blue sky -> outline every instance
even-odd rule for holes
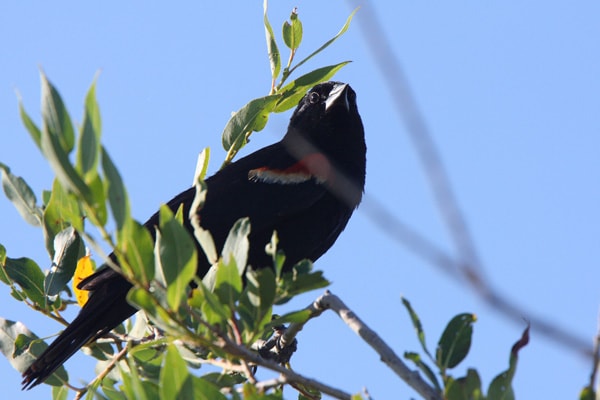
[[[598,48],[600,5],[596,2],[471,2],[438,4],[408,1],[379,3],[375,10],[406,75],[443,160],[485,267],[484,275],[497,290],[522,308],[523,319],[534,313],[592,343],[598,325],[600,268],[600,185],[600,55]],[[191,184],[197,154],[206,145],[212,148],[211,172],[217,170],[224,156],[219,136],[230,114],[251,99],[268,93],[270,81],[260,1],[182,2],[168,6],[135,1],[111,4],[3,2],[0,11],[0,160],[28,181],[38,195],[52,184],[49,169],[19,121],[15,91],[19,92],[30,114],[39,117],[39,67],[60,90],[73,117],[81,122],[83,98],[95,74],[100,71],[97,90],[103,118],[103,140],[127,184],[135,218],[145,220],[164,202]],[[508,365],[508,351],[526,325],[511,321],[483,303],[463,281],[451,278],[387,236],[359,209],[333,249],[316,264],[334,284],[330,287],[399,353],[420,349],[399,296],[407,296],[421,316],[432,349],[446,322],[461,311],[477,314],[472,352],[456,375],[471,365],[479,370],[485,385]],[[382,76],[356,23],[345,36],[300,72],[345,60],[353,61],[336,76],[356,89],[368,144],[367,196],[384,204],[400,219],[453,255],[454,249],[431,194],[430,187],[387,89],[391,76]],[[333,314],[325,314],[302,330],[293,364],[298,371],[354,393],[366,387],[375,398],[409,398],[415,394],[380,362],[377,356]],[[518,398],[574,398],[588,379],[592,362],[534,331],[529,346],[522,350],[514,385]],[[337,32],[352,9],[345,2],[299,2],[271,2],[270,18],[276,32],[293,7],[298,5],[305,32],[299,57],[305,56]],[[0,241],[12,257],[29,256],[43,266],[49,265],[40,231],[23,222],[8,200],[0,197]],[[52,335],[61,327],[11,300],[7,287],[0,287],[0,316],[25,323],[40,336]],[[8,397],[28,399],[48,398],[49,389],[44,386],[22,395],[19,376],[5,360],[0,360],[0,390]],[[265,130],[253,137],[244,154],[280,139],[290,114],[273,116]],[[67,364],[73,383],[93,378],[93,364],[79,356]],[[303,307],[321,293],[305,295],[280,311]]]

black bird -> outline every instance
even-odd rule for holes
[[[315,86],[300,101],[291,118],[286,135],[281,141],[259,150],[227,166],[206,180],[207,192],[205,203],[199,213],[202,227],[210,231],[213,236],[217,250],[221,250],[231,227],[239,218],[250,217],[251,228],[248,262],[254,268],[271,267],[272,261],[264,250],[274,230],[278,233],[279,246],[286,254],[284,271],[303,259],[316,260],[330,248],[345,227],[353,211],[360,203],[365,182],[366,150],[363,127],[356,103],[356,94],[349,85],[338,82],[327,82]],[[79,284],[79,288],[91,291],[91,296],[75,319],[23,374],[23,389],[29,389],[43,382],[82,346],[103,336],[138,311],[126,301],[126,296],[132,285],[117,272],[105,266]],[[184,215],[188,215],[196,190],[190,187],[167,203],[174,212],[183,203]],[[197,275],[204,276],[210,266],[205,257],[199,256]],[[144,225],[154,236],[158,225],[157,212]],[[192,232],[191,222],[187,219],[184,224]],[[199,255],[203,254],[198,244]]]

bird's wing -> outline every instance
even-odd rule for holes
[[[317,153],[300,160],[295,159],[285,151],[279,142],[256,152],[250,157],[243,158],[206,180],[208,189],[204,207],[200,212],[200,224],[214,235],[217,243],[224,239],[235,221],[243,217],[250,217],[251,227],[253,233],[267,229],[272,233],[273,228],[289,218],[307,210],[327,194],[325,183],[328,163],[325,157]]]
[[[200,212],[200,224],[211,233],[219,250],[224,243],[229,231],[237,220],[244,217],[250,217],[252,236],[269,237],[278,226],[306,211],[326,195],[327,189],[324,184],[330,172],[327,159],[319,153],[314,153],[300,160],[295,159],[285,151],[280,142],[253,153],[251,157],[245,157],[218,172],[206,180],[207,188],[206,202]],[[105,282],[117,278],[119,274],[106,266],[99,269],[92,275],[83,280],[78,286],[86,290],[93,290]],[[183,204],[186,225],[191,229],[187,217],[196,193],[193,187],[172,198],[167,204],[174,212]],[[156,212],[145,224],[154,237],[154,228],[160,223]]]

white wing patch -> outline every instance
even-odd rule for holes
[[[263,167],[250,170],[248,176],[249,181],[280,184],[297,184],[307,182],[314,179],[318,183],[323,183],[331,179],[333,172],[329,161],[322,153],[313,153],[306,156],[291,166],[285,169],[274,169],[267,167]]]
[[[302,172],[296,172],[288,173],[281,171],[266,169],[255,169],[248,172],[248,179],[252,181],[259,182],[281,184],[297,184],[309,181],[314,178],[312,175]]]

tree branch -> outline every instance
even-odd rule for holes
[[[300,331],[309,320],[318,316],[328,309],[334,311],[346,324],[351,329],[376,351],[380,356],[381,360],[391,369],[404,381],[416,391],[425,399],[430,399],[441,400],[441,396],[436,389],[423,380],[418,372],[411,370],[402,360],[383,340],[379,335],[368,326],[350,309],[343,303],[341,299],[328,290],[305,309],[310,311],[310,316],[304,323],[291,323],[281,337],[280,343],[283,347],[292,342]]]
[[[351,329],[376,351],[379,355],[382,361],[404,381],[425,399],[430,400],[442,400],[441,396],[435,389],[422,379],[419,373],[410,369],[393,350],[381,338],[378,334],[369,327],[350,309],[344,304],[340,298],[327,291],[321,296],[308,308],[310,309],[315,308],[315,316],[328,309],[334,311],[346,324]]]
[[[116,363],[124,357],[129,349],[129,347],[125,346],[113,357],[109,364],[107,364],[104,370],[99,374],[90,382],[84,388],[77,392],[75,400],[81,399],[90,388],[103,380],[114,367],[115,367]]]

